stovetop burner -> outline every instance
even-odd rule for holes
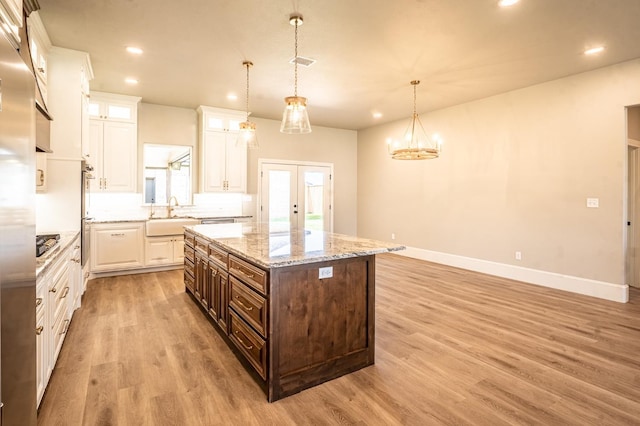
[[[54,247],[60,238],[60,234],[44,234],[42,235],[36,235],[36,257],[39,257],[45,253],[45,252]]]

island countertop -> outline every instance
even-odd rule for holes
[[[189,230],[201,237],[218,244],[230,252],[238,254],[265,268],[274,268],[353,257],[363,256],[402,250],[406,248],[401,245],[329,232],[293,229],[284,231],[273,231],[267,223],[234,223],[232,224],[217,224],[184,226]]]

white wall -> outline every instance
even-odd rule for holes
[[[358,132],[358,236],[387,240],[395,233],[396,241],[437,257],[467,259],[470,266],[477,260],[491,271],[490,265],[512,265],[520,270],[539,271],[582,279],[574,287],[612,284],[624,290],[624,205],[626,162],[626,106],[640,103],[640,59],[422,115],[427,132],[439,132],[445,141],[441,159],[409,162],[391,160],[386,152],[385,138],[403,134],[408,120],[371,128]],[[587,197],[599,198],[600,208],[586,208]],[[570,288],[590,295],[593,289]],[[522,261],[515,261],[515,251],[522,252]]]

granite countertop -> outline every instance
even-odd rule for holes
[[[308,230],[299,230],[295,229],[276,232],[270,232],[268,223],[236,223],[232,224],[219,224],[186,226],[185,228],[210,241],[214,241],[228,251],[239,255],[265,268],[275,268],[345,258],[356,257],[402,250],[406,248],[401,245],[340,234]]]
[[[69,231],[65,232],[60,232],[60,239],[54,247],[41,256],[36,258],[36,279],[43,275],[59,257],[72,243],[80,233],[79,231]]]

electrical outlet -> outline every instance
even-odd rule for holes
[[[319,279],[324,279],[333,277],[333,267],[323,267],[319,268]]]
[[[589,208],[599,208],[599,198],[587,198],[586,201],[586,206]]]
[[[518,260],[522,260],[522,253],[520,251],[516,251],[515,254],[515,259]]]
[[[391,239],[394,240],[395,240],[395,233],[391,233]]]

